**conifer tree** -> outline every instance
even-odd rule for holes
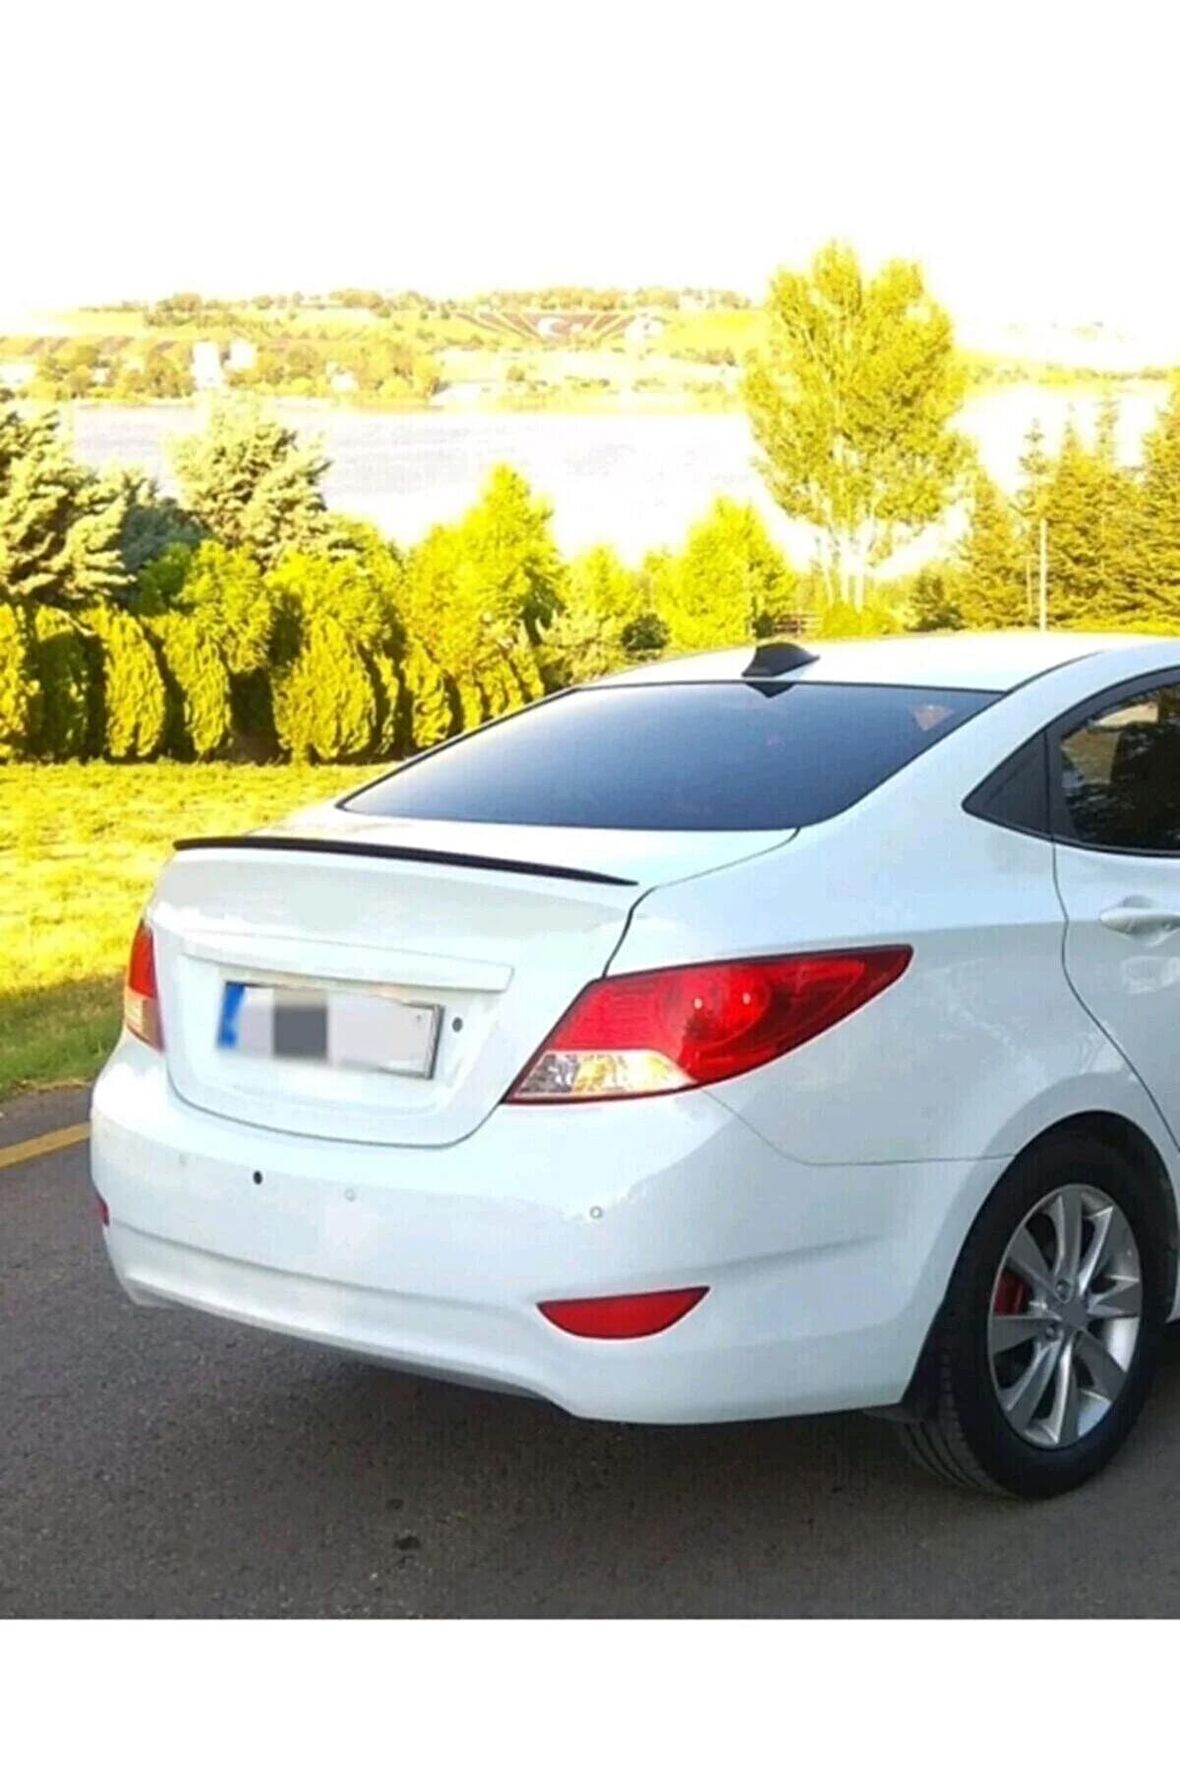
[[[279,742],[294,755],[313,755],[322,761],[389,753],[397,728],[397,660],[404,646],[398,594],[402,569],[396,555],[374,534],[357,534],[350,550],[336,558],[315,554],[290,553],[268,577],[268,585],[283,612],[281,620],[292,636],[290,658],[275,676],[274,715]]]
[[[373,755],[382,759],[392,757],[397,751],[400,733],[403,723],[403,690],[396,663],[386,651],[370,655],[369,662],[376,693],[376,713],[373,744]]]
[[[31,644],[27,611],[11,601],[0,600],[0,762],[21,758],[31,749],[39,712],[40,694],[31,667]]]
[[[922,567],[915,576],[910,587],[908,628],[916,632],[951,631],[962,629],[965,622],[959,598],[959,588],[946,568],[935,565]]]
[[[715,649],[750,642],[764,625],[772,625],[788,597],[790,575],[784,558],[771,541],[760,517],[751,505],[742,506],[723,496],[718,498],[707,515],[690,530],[684,551],[665,575],[660,611],[668,628],[668,643],[673,651],[684,652]]]
[[[562,607],[545,631],[541,653],[542,670],[547,686],[554,689],[606,674],[623,667],[627,659],[622,637],[629,624],[642,615],[643,607],[635,574],[629,571],[610,547],[599,544],[572,561],[566,579]]]
[[[525,481],[508,466],[494,468],[479,502],[457,526],[437,526],[411,552],[406,562],[403,592],[405,621],[450,685],[452,703],[464,729],[483,719],[490,697],[501,711],[520,706],[544,691],[535,648],[560,606],[564,571],[550,529],[551,509],[532,495]]]
[[[51,410],[26,419],[7,395],[0,394],[0,595],[10,600],[70,606],[89,602],[123,589],[128,582],[119,547],[126,500],[118,485],[77,464],[60,434],[58,412]]]
[[[170,548],[179,545],[194,549],[204,537],[199,524],[180,507],[176,500],[163,494],[155,480],[141,470],[124,468],[111,473],[108,478],[118,493],[123,510],[119,539],[119,549],[126,571],[132,579],[137,579],[147,565]]]
[[[226,405],[214,410],[207,432],[176,444],[175,463],[185,508],[211,537],[231,549],[244,549],[260,566],[271,567],[285,549],[307,550],[326,540],[331,528],[320,483],[329,466],[328,459],[318,449],[302,443],[294,430],[262,415],[255,407]]]
[[[958,605],[963,622],[970,628],[1002,628],[1023,625],[1026,619],[1026,597],[1018,537],[1009,505],[998,487],[982,468],[978,468],[973,478],[969,508],[969,525],[959,549],[960,583]]]
[[[278,595],[272,580],[266,577],[249,554],[207,540],[195,549],[174,543],[141,570],[133,606],[144,615],[174,612],[192,618],[206,635],[218,645],[231,676],[243,677],[264,669],[268,663],[277,614]]]
[[[166,745],[170,754],[184,758],[207,759],[226,749],[232,732],[231,681],[220,646],[196,618],[175,612],[145,618],[144,624],[158,646],[160,664],[168,693]]]
[[[452,734],[454,728],[455,712],[444,674],[419,640],[410,638],[402,665],[402,677],[405,693],[401,727],[401,747],[418,751],[429,749]]]
[[[1109,415],[1100,427],[1097,447],[1089,450],[1072,424],[1068,425],[1047,486],[1044,509],[1047,524],[1048,612],[1050,625],[1094,627],[1125,620],[1132,611],[1133,591],[1128,579],[1128,521],[1131,496],[1129,481],[1119,470],[1114,455],[1112,424]]]
[[[1127,568],[1135,610],[1140,622],[1168,631],[1180,624],[1180,382],[1144,442],[1144,462],[1141,477],[1131,497],[1128,527]]]
[[[362,758],[372,752],[377,731],[377,703],[372,677],[361,652],[339,621],[326,615],[307,622],[296,657],[288,667],[276,673],[273,690],[275,726],[281,746],[292,758],[331,762]]]
[[[34,637],[31,668],[40,689],[40,712],[36,734],[36,752],[42,759],[55,761],[85,757],[92,753],[91,719],[98,696],[98,660],[95,640],[76,617],[49,604],[37,606],[33,620]]]
[[[479,499],[459,525],[458,532],[465,567],[473,574],[476,599],[481,613],[495,628],[508,630],[523,622],[532,641],[558,610],[563,573],[561,559],[551,532],[552,506],[534,495],[521,475],[505,463],[492,468]]]
[[[164,682],[153,647],[141,623],[134,616],[110,602],[92,603],[85,612],[85,624],[96,636],[101,648],[101,752],[113,760],[149,759],[159,752],[165,736],[167,705]]]

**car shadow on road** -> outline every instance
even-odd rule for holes
[[[1172,1514],[1180,1484],[1180,1329],[1169,1333],[1158,1389],[1132,1442],[1103,1477],[1064,1499],[1035,1506],[980,1498],[942,1486],[911,1465],[884,1422],[856,1415],[681,1428],[614,1425],[576,1420],[543,1403],[410,1377],[186,1312],[142,1312],[108,1294],[97,1330],[74,1348],[71,1365],[39,1366],[13,1393],[0,1520],[0,1612],[19,1615],[454,1616],[1173,1615],[1180,1611],[1180,1548],[1158,1524]],[[74,1316],[83,1299],[44,1292],[45,1326]]]
[[[1180,1469],[1180,1332],[1170,1333],[1158,1393],[1135,1439],[1108,1474],[1051,1506],[1055,1529],[1046,1531],[1047,1508],[981,1498],[941,1486],[912,1465],[884,1422],[856,1415],[681,1428],[612,1425],[576,1420],[542,1403],[419,1379],[298,1349],[298,1375],[258,1396],[263,1429],[234,1441],[233,1424],[208,1415],[203,1461],[221,1462],[225,1512],[232,1517],[255,1492],[269,1493],[267,1537],[287,1555],[287,1607],[315,1611],[316,1565],[333,1573],[319,1599],[341,1614],[395,1609],[453,1615],[1173,1614],[1180,1606],[1180,1558],[1151,1549],[1141,1519],[1172,1496]],[[1110,1577],[1067,1548],[1076,1532],[1097,1527]],[[265,1361],[277,1376],[292,1352],[276,1342]],[[319,1554],[300,1546],[310,1532]]]

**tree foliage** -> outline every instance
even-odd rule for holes
[[[1029,620],[1024,567],[1018,534],[1012,509],[1000,489],[981,467],[974,473],[968,509],[969,525],[959,551],[960,579],[958,605],[963,621],[970,627],[994,629],[1021,626]]]
[[[427,750],[451,735],[455,724],[455,707],[443,672],[423,645],[413,638],[408,645],[402,669],[402,676],[406,697],[400,728],[404,735],[404,747],[408,750]]]
[[[220,650],[229,673],[241,677],[267,668],[277,616],[279,591],[250,555],[215,542],[205,542],[195,549],[175,543],[141,571],[139,607],[144,614],[174,612],[190,619],[208,635]]]
[[[395,663],[403,648],[398,596],[401,580],[400,560],[378,535],[357,528],[349,551],[336,558],[292,553],[270,574],[268,585],[281,611],[280,617],[291,637],[288,660],[275,676],[274,717],[279,743],[287,753],[329,761],[343,760],[390,748],[396,735],[399,692]]]
[[[119,548],[127,498],[116,479],[98,476],[75,461],[60,433],[58,414],[53,410],[26,419],[7,396],[0,396],[0,595],[10,599],[70,606],[122,590],[129,581]]]
[[[137,469],[122,469],[109,476],[120,497],[123,511],[119,537],[119,551],[128,577],[135,581],[150,563],[171,547],[179,545],[195,548],[202,539],[201,526],[174,499],[163,494],[155,480]]]
[[[143,474],[95,475],[75,464],[54,422],[0,409],[0,757],[298,756],[330,761],[404,756],[523,705],[544,691],[575,684],[661,653],[746,643],[776,631],[802,631],[829,640],[897,631],[1021,625],[1031,620],[1030,570],[1042,518],[1048,526],[1050,624],[1115,625],[1167,632],[1180,620],[1180,391],[1147,439],[1141,472],[1118,463],[1113,408],[1106,409],[1091,442],[1071,427],[1053,456],[1031,432],[1018,489],[1011,499],[980,469],[969,476],[966,532],[953,557],[931,563],[912,579],[840,600],[820,573],[798,577],[754,509],[720,497],[677,548],[653,551],[635,569],[604,546],[564,561],[553,538],[551,509],[510,466],[496,468],[466,516],[434,529],[404,555],[370,525],[327,512],[317,490],[321,467],[291,460],[291,435],[265,421],[252,443],[215,426],[200,456],[220,489],[198,516],[186,499],[170,500]],[[853,329],[872,339],[876,283],[862,289]],[[302,476],[304,525],[279,519]],[[939,330],[919,301],[916,322],[927,347]],[[884,355],[896,304],[884,303],[878,342]],[[262,485],[277,458],[282,496]],[[905,523],[896,511],[877,514],[899,534]],[[233,462],[245,467],[231,498]]]
[[[1145,441],[1143,472],[1128,501],[1125,540],[1125,566],[1129,608],[1149,625],[1173,626],[1180,621],[1180,382],[1176,383],[1168,403]]]
[[[690,529],[684,550],[662,574],[658,609],[666,627],[669,647],[676,653],[740,645],[781,625],[793,585],[783,557],[771,541],[760,516],[753,508],[720,496],[706,516]]]
[[[95,639],[76,616],[50,604],[41,604],[34,609],[32,671],[41,693],[36,733],[36,753],[44,759],[58,761],[92,754],[92,728],[99,695],[99,663]]]
[[[0,600],[0,762],[20,758],[30,751],[39,708],[40,690],[32,669],[32,650],[27,611],[13,602]]]
[[[275,563],[284,549],[307,550],[323,540],[330,527],[320,483],[329,466],[327,456],[300,441],[295,431],[249,407],[226,405],[215,409],[207,431],[176,444],[175,465],[186,509],[210,536],[228,548],[243,550],[266,568]]]
[[[142,624],[134,616],[110,602],[96,602],[86,610],[85,623],[99,641],[101,660],[100,744],[102,754],[112,760],[147,759],[159,753],[165,737],[167,706],[165,686],[154,648]]]
[[[965,624],[958,587],[947,569],[932,565],[923,568],[914,575],[909,587],[907,627],[913,632],[953,631],[962,629]]]
[[[851,248],[832,243],[817,254],[808,272],[781,271],[772,282],[768,304],[770,336],[767,349],[753,358],[743,383],[746,408],[762,454],[761,467],[772,495],[787,514],[816,528],[828,595],[861,606],[865,600],[869,568],[888,559],[899,544],[943,515],[969,455],[967,442],[949,426],[963,403],[966,385],[947,314],[929,298],[918,265],[893,261],[868,280]]]
[[[564,574],[561,559],[551,534],[551,508],[532,494],[526,482],[513,469],[503,466],[493,469],[478,503],[458,525],[435,527],[407,557],[402,592],[406,623],[446,680],[461,729],[525,704],[545,691],[537,648],[560,607]]]
[[[623,666],[627,659],[624,637],[632,623],[644,613],[636,575],[629,571],[610,547],[600,544],[572,560],[566,579],[562,605],[545,630],[541,661],[547,687],[558,688],[606,674]]]
[[[232,736],[231,680],[222,650],[213,634],[200,623],[176,612],[147,617],[145,625],[156,643],[167,692],[166,742],[170,753],[185,758],[207,759],[226,751]]]
[[[331,615],[308,616],[302,626],[299,647],[291,663],[277,673],[274,685],[274,720],[282,750],[293,758],[335,762],[370,754],[376,733],[378,713],[374,682],[359,646],[354,643],[342,623]]]

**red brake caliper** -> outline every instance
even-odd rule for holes
[[[994,1305],[995,1314],[1016,1315],[1023,1314],[1026,1310],[1030,1294],[1029,1286],[1015,1271],[1006,1268],[1001,1275],[996,1287]]]

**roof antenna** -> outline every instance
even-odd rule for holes
[[[753,657],[742,672],[743,679],[762,678],[773,678],[810,663],[817,661],[816,655],[800,645],[787,641],[771,641],[755,645]]]

